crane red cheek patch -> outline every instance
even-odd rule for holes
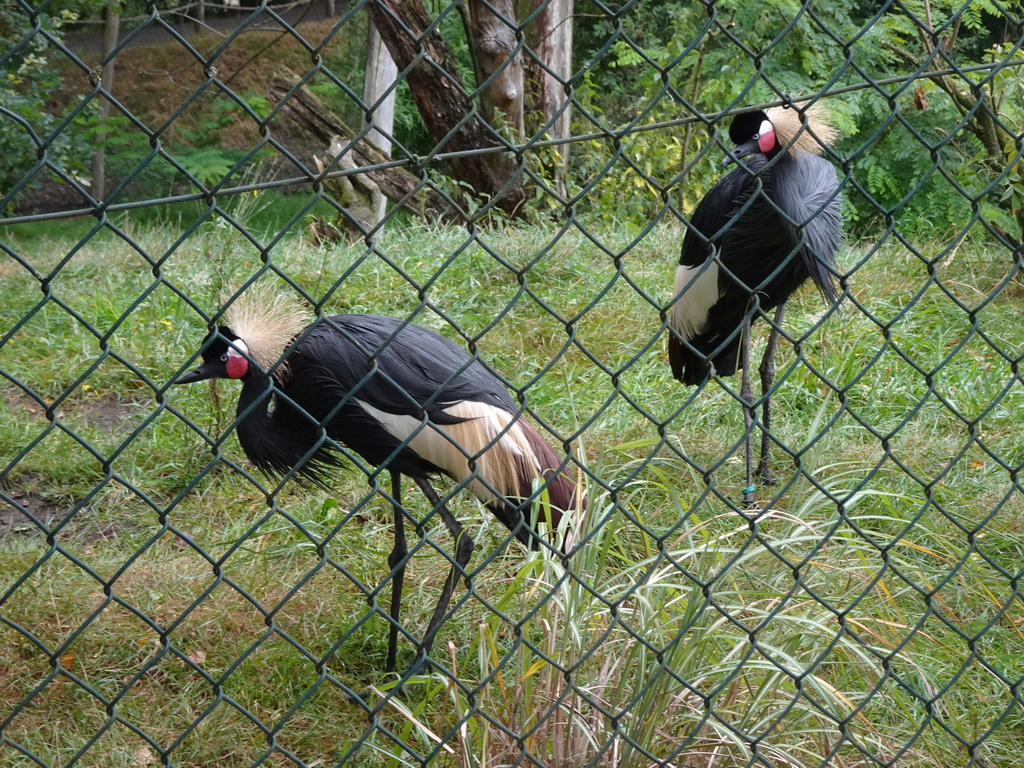
[[[226,370],[229,377],[234,378],[241,378],[245,376],[248,370],[248,361],[240,354],[231,348],[228,352],[228,358],[226,362]]]
[[[759,134],[758,143],[759,148],[762,153],[767,153],[773,149],[776,144],[774,130],[769,130],[767,131],[763,131]]]

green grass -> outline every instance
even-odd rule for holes
[[[791,304],[785,329],[801,342],[801,360],[784,344],[773,420],[779,485],[758,489],[767,512],[752,523],[735,503],[743,487],[742,418],[731,378],[694,393],[671,380],[657,306],[667,298],[680,232],[659,228],[635,245],[626,233],[599,233],[600,247],[578,230],[527,228],[484,232],[392,226],[370,252],[360,244],[319,249],[289,236],[269,252],[269,271],[257,246],[222,222],[205,221],[174,246],[196,219],[189,213],[154,223],[128,219],[86,241],[82,230],[6,229],[0,235],[20,259],[1,262],[0,445],[2,491],[38,517],[42,527],[10,509],[0,539],[0,719],[16,712],[2,731],[0,765],[28,765],[21,749],[52,765],[124,766],[169,752],[173,765],[295,765],[289,753],[307,764],[416,765],[434,751],[440,766],[510,765],[526,750],[542,765],[822,765],[967,765],[1014,766],[1024,761],[1021,702],[1010,687],[1024,676],[1024,614],[1017,588],[1024,545],[1019,471],[1024,455],[1018,424],[1024,390],[1011,365],[1024,345],[1020,282],[1003,280],[1012,266],[1003,253],[979,247],[938,261],[932,282],[921,259],[896,244],[846,249],[851,303],[816,329],[823,306],[808,289]],[[466,498],[451,504],[477,538],[473,588],[434,646],[450,673],[418,680],[404,697],[383,699],[386,623],[390,508],[356,468],[338,475],[334,494],[252,481],[232,433],[234,384],[168,387],[196,351],[223,290],[255,277],[277,281],[284,274],[333,312],[373,311],[410,317],[480,351],[560,444],[571,439],[588,480],[590,512],[575,523],[581,547],[568,564],[502,544],[503,532]],[[443,580],[447,535],[433,516],[409,569],[403,619],[410,637],[420,637]],[[276,203],[256,228],[261,246],[299,209]],[[407,489],[409,511],[424,518],[426,503]],[[401,664],[412,660],[412,642],[402,640]],[[237,215],[254,222],[256,199]]]

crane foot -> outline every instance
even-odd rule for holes
[[[767,463],[760,463],[756,469],[755,473],[760,482],[766,485],[774,485],[778,482],[777,478]]]

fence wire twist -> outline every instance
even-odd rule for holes
[[[464,114],[442,138],[388,136],[392,151],[374,155],[364,142],[387,95],[429,73],[460,89],[405,13],[419,3],[366,2],[248,7],[202,34],[178,20],[218,8],[141,3],[111,50],[99,56],[46,22],[55,9],[16,0],[0,69],[14,72],[31,52],[45,49],[79,90],[52,124],[0,103],[0,122],[35,158],[3,193],[3,284],[0,510],[0,758],[4,765],[385,765],[688,766],[1019,765],[1024,744],[1021,443],[1020,209],[1020,6],[984,4],[1003,38],[978,64],[948,42],[980,24],[977,5],[921,6],[897,2],[867,4],[857,30],[833,30],[830,11],[802,2],[761,21],[773,31],[756,50],[735,26],[752,15],[709,1],[691,37],[654,51],[631,21],[657,11],[645,3],[575,3],[575,22],[589,34],[588,57],[559,79],[562,103],[537,131],[490,127],[481,104],[487,87],[518,58],[550,67],[524,34],[548,3],[517,5],[514,56],[464,95]],[[334,493],[255,473],[238,448],[231,386],[184,392],[170,383],[196,363],[205,329],[221,322],[231,299],[267,282],[301,299],[311,319],[341,311],[386,313],[443,331],[497,376],[561,455],[590,500],[571,522],[573,546],[525,553],[452,483],[440,493],[478,542],[432,656],[432,671],[401,690],[382,674],[386,628],[397,624],[404,662],[411,660],[454,554],[435,505],[395,493],[378,468],[338,443],[350,466],[331,478]],[[807,294],[782,326],[783,368],[768,394],[779,404],[770,429],[757,416],[745,427],[739,383],[719,376],[694,389],[672,382],[663,357],[671,279],[688,217],[723,155],[727,119],[757,100],[763,108],[840,98],[865,93],[878,120],[826,153],[839,170],[848,221],[837,309]],[[202,74],[156,122],[133,107],[118,80],[106,87],[102,69],[153,43]],[[365,103],[359,73],[337,71],[330,53],[365,35],[369,15],[399,28],[413,54],[377,102]],[[116,117],[94,126],[118,160],[117,135],[140,140],[99,195],[65,163],[61,143],[105,101]],[[392,500],[415,529],[408,562],[419,588],[400,622],[390,615],[389,596],[399,566],[388,562]],[[249,133],[229,161],[201,134],[190,137],[205,163],[181,148],[181,127],[215,102]],[[626,120],[607,119],[587,83],[614,70],[655,73]],[[778,52],[798,35],[833,44],[837,58],[800,90],[776,69]],[[718,45],[750,68],[711,110],[690,73]],[[755,509],[741,499],[743,444],[762,429],[776,456],[778,483],[759,487]],[[445,177],[452,163],[506,158],[513,172],[485,196]],[[891,53],[905,69],[882,73],[864,61],[864,47],[893,21],[923,54]],[[612,187],[628,183],[650,200],[639,225],[591,215]],[[293,48],[282,85],[234,86],[283,39]],[[927,159],[915,178],[898,180],[876,158],[894,135]],[[512,3],[435,4],[427,33],[450,33],[461,12],[511,13]],[[938,205],[929,238],[902,217],[937,187],[962,202]],[[300,201],[269,229],[258,227],[259,197],[278,190]],[[351,191],[377,188],[392,204],[379,222],[356,211]],[[908,109],[927,110],[927,99],[947,99],[954,117],[926,134]],[[188,211],[148,229],[129,216],[162,206]],[[370,119],[351,132],[313,94]],[[228,74],[245,37],[266,29],[265,45]],[[26,209],[42,183],[62,194],[53,210]],[[301,106],[313,126],[302,143],[289,123]],[[651,152],[644,140],[680,133],[684,142]],[[479,146],[459,146],[461,131],[482,124]],[[573,130],[556,136],[556,117],[569,110]],[[155,193],[152,178],[174,178],[167,193]],[[525,187],[534,198],[502,207]]]

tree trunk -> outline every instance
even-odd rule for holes
[[[401,168],[392,167],[365,172],[384,196],[406,210],[429,221],[461,221],[459,214],[441,195],[424,186],[420,178]],[[281,105],[281,112],[323,143],[325,153],[332,142],[339,141],[344,148],[348,146],[356,132],[347,127],[338,117],[331,112],[304,86]],[[355,168],[386,163],[389,158],[363,138],[348,153]],[[272,83],[268,91],[268,98],[275,105],[279,104],[298,82],[295,76],[278,76]]]
[[[400,70],[407,71],[406,80],[419,110],[436,145],[433,153],[471,153],[463,156],[447,157],[444,162],[449,175],[457,181],[466,183],[478,194],[494,200],[494,204],[510,216],[522,216],[525,197],[519,161],[512,153],[499,151],[480,153],[479,149],[500,146],[492,130],[473,111],[473,103],[458,73],[454,55],[449,45],[436,29],[432,29],[433,20],[420,0],[373,0],[369,6],[373,21]]]
[[[524,126],[523,108],[524,102],[524,87],[522,57],[517,50],[515,10],[512,0],[470,0],[466,5],[458,5],[463,15],[475,67],[482,113],[488,124],[500,130],[504,128],[506,137],[517,143],[522,141]]]
[[[545,132],[550,139],[565,139],[571,135],[571,107],[569,82],[572,76],[573,16],[575,0],[518,0],[519,18],[525,19],[541,9],[526,28],[526,43],[532,54],[525,57],[526,105],[526,129],[529,136]],[[560,162],[548,165],[558,193],[565,194],[565,169],[569,162],[570,144],[555,145]]]
[[[119,32],[120,12],[117,0],[107,0],[104,13],[103,57],[106,61],[101,72],[101,86],[104,92],[111,95],[114,85],[115,63],[112,54],[117,45]],[[109,135],[104,131],[96,134],[95,138],[96,146],[91,165],[91,180],[90,191],[93,199],[99,201],[106,197],[105,182],[105,143]],[[109,117],[111,106],[110,95],[100,98],[98,118],[101,127]]]

